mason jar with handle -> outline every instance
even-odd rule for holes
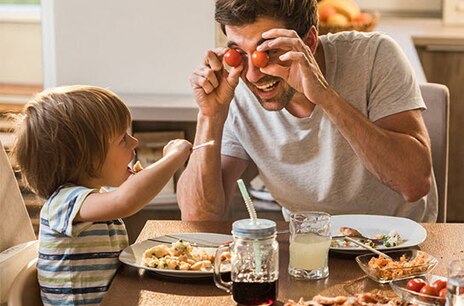
[[[232,294],[234,301],[239,304],[246,305],[269,305],[273,304],[277,297],[278,282],[279,274],[279,247],[276,238],[276,223],[270,220],[262,219],[253,220],[249,219],[234,221],[232,228],[233,240],[232,244],[225,244],[220,246],[216,252],[214,266],[214,279],[216,286]],[[231,282],[225,282],[221,277],[221,256],[226,251],[230,252],[231,258]]]

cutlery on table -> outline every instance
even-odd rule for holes
[[[193,246],[198,247],[208,247],[215,248],[219,247],[222,243],[215,243],[204,239],[198,238],[191,239],[193,238],[186,239],[182,237],[178,237],[173,235],[164,235],[164,236],[157,238],[150,238],[147,240],[163,243],[169,244],[179,241],[177,240],[181,240],[189,243]],[[172,241],[160,239],[160,238],[164,238],[162,237],[173,239]],[[224,243],[228,243],[230,242],[226,242]]]
[[[187,239],[178,239],[189,243],[193,246],[196,247],[203,247],[216,248],[220,246],[217,244],[208,244],[198,243],[186,240]],[[146,240],[157,242],[166,244],[170,244],[175,242],[178,240],[174,241],[169,241],[160,239],[150,238]]]
[[[202,144],[197,145],[192,147],[192,151],[203,147],[208,146],[214,145],[215,141],[213,140],[211,140]]]
[[[388,239],[386,238],[377,238],[379,239],[374,238],[370,238],[363,235],[358,231],[355,229],[348,227],[341,227],[340,230],[340,235],[334,236],[333,235],[332,239],[338,239],[343,238],[350,237],[354,239],[368,240],[376,244],[382,244]]]
[[[364,244],[361,242],[349,236],[346,236],[342,238],[344,238],[351,242],[368,250],[378,255],[388,259],[393,260],[390,256],[376,249]]]

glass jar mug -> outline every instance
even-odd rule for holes
[[[315,280],[325,278],[329,276],[328,257],[331,240],[330,219],[330,215],[324,212],[304,211],[292,213],[290,217],[289,260],[289,264],[288,271],[290,275],[298,279]]]
[[[232,294],[234,301],[239,304],[246,305],[270,305],[276,300],[277,296],[279,269],[279,247],[276,238],[276,222],[264,219],[258,219],[254,221],[250,219],[245,219],[233,222],[233,242],[229,245],[226,244],[219,247],[216,253],[214,265],[214,279],[216,286]],[[230,252],[231,278],[232,282],[224,282],[221,277],[221,255],[226,251]]]
[[[464,259],[456,259],[449,262],[447,268],[448,276],[447,287],[447,291],[446,306],[464,306]]]

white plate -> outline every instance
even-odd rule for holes
[[[213,275],[213,271],[189,271],[160,269],[147,267],[142,265],[142,260],[144,252],[148,249],[156,245],[165,244],[170,246],[170,243],[164,243],[150,240],[146,240],[129,246],[122,251],[119,256],[120,261],[130,266],[155,272],[159,274],[171,277],[188,278],[210,277]],[[155,237],[153,239],[169,242],[174,242],[180,239],[191,242],[196,242],[197,244],[220,245],[224,243],[232,241],[232,236],[228,235],[209,233],[179,233],[165,236]],[[200,247],[210,254],[215,254],[216,248],[214,247]]]
[[[384,250],[389,250],[405,248],[415,246],[421,243],[426,239],[427,233],[424,227],[412,220],[406,218],[374,215],[335,215],[331,217],[331,226],[332,236],[340,235],[339,230],[340,227],[350,227],[357,230],[366,237],[373,237],[378,234],[387,234],[393,230],[399,233],[403,242],[397,246],[391,247],[379,246],[375,249]],[[357,246],[353,247],[330,247],[330,250],[338,252],[349,253],[356,253],[368,251],[360,247]]]

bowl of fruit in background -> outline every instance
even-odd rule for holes
[[[436,305],[441,306],[445,305],[446,301],[447,285],[447,279],[444,277],[430,274],[425,276],[408,279],[394,281],[390,283],[390,285],[394,292],[404,300],[409,303],[426,306],[432,306]]]
[[[373,31],[380,18],[380,14],[376,11],[361,11],[361,10],[357,3],[352,0],[322,0],[318,2],[319,22],[319,34],[323,35],[324,34],[355,30],[356,31],[369,32]]]

